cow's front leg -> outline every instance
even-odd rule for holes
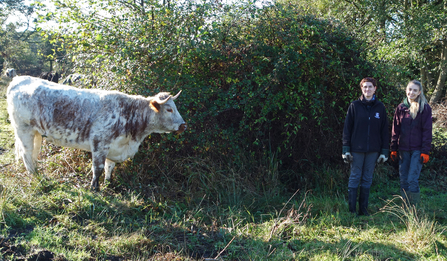
[[[106,166],[106,158],[108,151],[108,149],[103,146],[100,146],[99,142],[94,144],[96,145],[94,148],[92,152],[92,156],[93,166],[92,165],[93,175],[91,187],[92,189],[93,190],[99,191],[99,179],[101,176],[105,166]]]
[[[104,169],[107,155],[109,150],[109,147],[105,145],[105,141],[101,135],[96,135],[90,140],[90,144],[92,149],[92,160],[93,164],[92,165],[93,175],[91,183],[91,189],[94,190],[99,191],[99,179]]]
[[[104,165],[106,161],[106,157],[105,153],[98,153],[93,152],[92,154],[93,160],[92,158],[93,163],[93,167],[92,168],[93,172],[93,176],[92,180],[91,189],[94,190],[99,191],[99,177],[101,177],[101,175],[104,169]]]
[[[93,175],[91,183],[91,189],[97,191],[99,191],[99,179],[104,169],[106,158],[106,154],[104,153],[98,153],[93,152],[92,155],[93,166],[92,167]]]

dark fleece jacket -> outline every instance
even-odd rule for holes
[[[374,96],[372,100],[368,101],[363,96],[351,103],[348,109],[343,132],[343,153],[348,152],[359,152],[363,153],[370,152],[378,152],[387,156],[389,152],[389,144],[388,121],[385,106]]]
[[[425,104],[422,114],[419,111],[415,119],[411,117],[409,109],[410,106],[406,98],[403,103],[399,104],[395,111],[393,120],[391,144],[391,150],[394,151],[400,150],[405,151],[409,151],[418,150],[425,154],[429,154],[431,148],[432,136],[432,112],[431,107],[427,104]]]

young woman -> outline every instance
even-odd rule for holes
[[[420,190],[418,181],[423,163],[429,162],[429,153],[431,148],[432,136],[432,111],[423,93],[422,84],[418,81],[414,80],[409,82],[406,88],[406,97],[401,104],[399,104],[395,111],[393,122],[391,144],[391,158],[393,161],[397,159],[397,152],[399,149],[399,169],[401,192],[403,198],[412,205],[420,203]]]
[[[372,183],[374,169],[376,162],[386,162],[389,151],[389,140],[387,116],[385,106],[379,101],[375,95],[377,88],[376,80],[372,78],[368,77],[361,80],[360,84],[362,96],[357,100],[350,103],[344,125],[343,136],[343,152],[342,156],[346,163],[351,163],[351,168],[348,187],[348,195],[349,211],[356,214],[357,191],[360,184],[359,201],[359,215],[369,215],[367,211],[370,188]]]

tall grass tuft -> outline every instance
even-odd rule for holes
[[[413,205],[408,204],[401,196],[395,196],[393,199],[389,200],[381,210],[383,212],[391,214],[395,216],[404,224],[406,229],[401,235],[401,239],[400,241],[409,252],[415,253],[419,253],[427,251],[434,247],[436,242],[443,231],[437,222],[433,219],[431,219],[419,209]],[[403,202],[403,204],[399,203]]]
[[[310,212],[312,205],[309,205],[306,200],[306,194],[297,209],[295,209],[295,204],[292,204],[291,208],[287,212],[285,216],[282,216],[282,212],[286,209],[287,205],[298,192],[297,190],[289,199],[285,204],[278,214],[278,217],[275,219],[271,228],[267,242],[271,241],[271,239],[277,237],[281,237],[287,231],[289,227],[295,224],[298,225],[303,225],[308,219],[310,215]]]
[[[352,243],[354,243],[350,240],[349,239],[340,251],[338,255],[341,261],[342,260],[349,260],[350,258],[357,249],[358,248],[361,246],[361,243],[357,244],[353,246]]]

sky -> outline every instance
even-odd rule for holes
[[[4,24],[5,25],[9,24],[10,23],[18,23],[16,22],[27,24],[28,24],[29,21],[30,26],[29,30],[31,30],[35,29],[35,24],[32,22],[37,18],[37,14],[35,13],[30,17],[28,17],[19,12],[18,12],[14,15],[10,15]],[[37,1],[35,0],[25,0],[25,5],[30,5],[35,2]],[[52,7],[51,1],[45,0],[39,0],[39,2],[41,2],[47,5],[51,5]],[[18,31],[27,29],[27,26],[22,26],[24,27],[19,27]]]

